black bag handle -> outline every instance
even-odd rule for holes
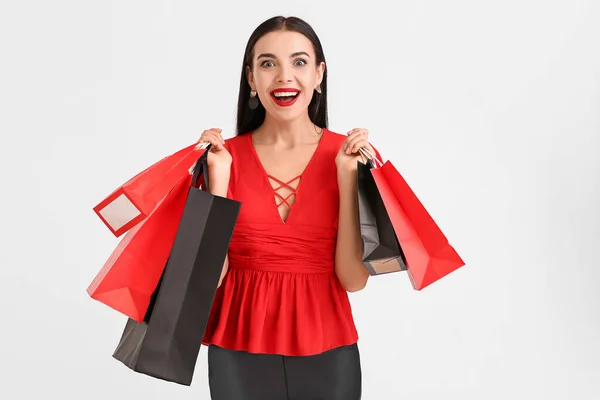
[[[209,181],[208,166],[207,159],[209,151],[211,147],[211,144],[208,144],[204,152],[198,159],[193,169],[192,186],[198,187],[198,181],[203,174],[206,187],[208,192],[209,185]]]

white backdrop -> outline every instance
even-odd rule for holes
[[[160,158],[196,141],[203,129],[221,126],[226,137],[232,136],[242,55],[248,36],[259,23],[274,15],[296,15],[309,21],[322,40],[329,69],[330,129],[343,133],[356,126],[369,128],[373,144],[399,169],[468,265],[420,292],[413,290],[405,273],[373,278],[364,291],[350,295],[360,335],[365,400],[394,399],[600,399],[600,306],[597,251],[600,238],[600,51],[600,3],[594,0],[430,1],[370,2],[268,1],[56,1],[3,1],[0,6],[1,249],[0,298],[2,312],[0,337],[1,399],[59,398],[106,399],[208,399],[206,350],[203,346],[192,387],[181,387],[132,372],[111,357],[126,318],[87,296],[86,289],[118,241],[92,212],[92,207],[125,180]]]

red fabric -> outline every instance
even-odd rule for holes
[[[291,355],[314,355],[336,347],[356,343],[358,337],[347,292],[341,286],[334,271],[334,262],[339,204],[339,196],[335,158],[346,136],[325,129],[318,146],[306,168],[300,176],[286,182],[286,177],[277,177],[272,184],[255,151],[250,134],[241,135],[227,140],[226,145],[233,159],[228,197],[243,202],[229,249],[229,270],[216,294],[203,342],[231,349],[259,353]],[[280,216],[277,208],[286,206],[282,199],[289,201],[284,185],[290,185],[295,198],[285,223]]]

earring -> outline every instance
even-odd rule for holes
[[[322,93],[320,84],[314,89],[320,94]]]
[[[259,100],[257,96],[257,93],[255,89],[252,89],[250,93],[250,98],[248,102],[248,106],[251,110],[255,110],[258,106],[259,104]]]

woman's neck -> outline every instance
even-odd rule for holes
[[[320,135],[322,128],[316,127],[307,115],[292,121],[278,121],[266,115],[263,124],[254,131],[254,137],[256,141],[263,144],[276,145],[284,147],[292,147],[301,144],[313,143]]]

